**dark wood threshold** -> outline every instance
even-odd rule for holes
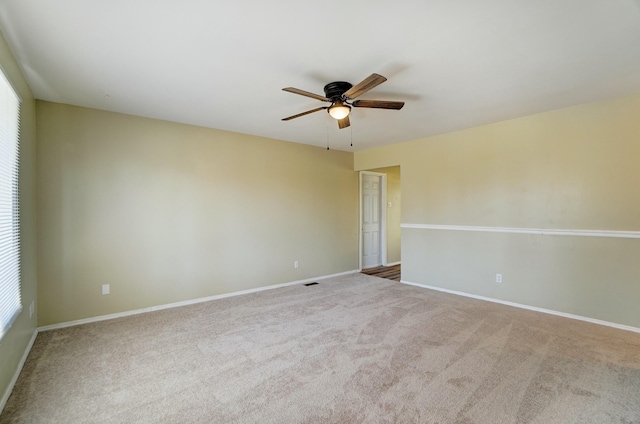
[[[365,274],[387,279],[400,282],[401,276],[401,265],[400,264],[396,265],[386,267],[382,266],[373,268],[363,269],[361,272]]]

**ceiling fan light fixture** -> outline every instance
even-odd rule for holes
[[[329,106],[328,112],[334,119],[339,120],[343,119],[349,115],[351,108],[347,105],[344,104],[341,100],[337,100],[330,108]]]
[[[362,108],[370,108],[400,110],[404,106],[404,102],[395,101],[365,100],[356,100],[356,98],[387,80],[385,77],[374,73],[354,86],[350,82],[340,81],[331,82],[324,86],[325,96],[318,95],[310,92],[291,87],[283,88],[283,91],[289,92],[325,102],[330,103],[329,107],[319,107],[281,119],[287,121],[322,110],[327,110],[331,117],[337,120],[339,129],[343,129],[350,126],[350,120],[349,118],[351,107]]]

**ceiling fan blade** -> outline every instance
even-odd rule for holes
[[[331,100],[323,96],[312,93],[306,91],[291,87],[281,89],[284,91],[290,92],[296,94],[302,95],[304,96],[313,98],[318,100],[325,101],[329,102]]]
[[[350,126],[350,122],[348,114],[346,117],[340,120],[338,120],[338,123],[339,129],[343,129]]]
[[[344,96],[350,99],[356,98],[380,84],[386,81],[387,79],[379,74],[373,73],[368,77],[345,92]]]
[[[404,102],[394,101],[372,100],[357,100],[352,103],[352,107],[374,108],[389,109],[400,110],[404,106]]]
[[[322,110],[327,109],[327,107],[320,107],[318,108],[317,108],[304,112],[291,116],[287,117],[282,119],[282,121],[286,121],[300,117],[308,114]]]

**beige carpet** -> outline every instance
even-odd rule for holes
[[[40,333],[14,391],[0,417],[2,423],[456,423],[640,423],[640,334],[624,331],[408,286],[359,273],[308,287],[299,285],[126,318]]]

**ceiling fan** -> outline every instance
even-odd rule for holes
[[[338,121],[339,128],[342,129],[350,126],[349,114],[352,107],[373,108],[399,110],[404,106],[404,102],[394,101],[372,100],[355,100],[356,98],[382,83],[388,79],[378,74],[374,73],[362,81],[354,86],[350,83],[342,81],[331,82],[324,87],[325,96],[319,95],[291,87],[283,88],[283,90],[289,92],[309,97],[326,102],[330,102],[331,106],[320,107],[281,119],[287,121],[296,118],[318,111],[327,109],[329,114]]]

